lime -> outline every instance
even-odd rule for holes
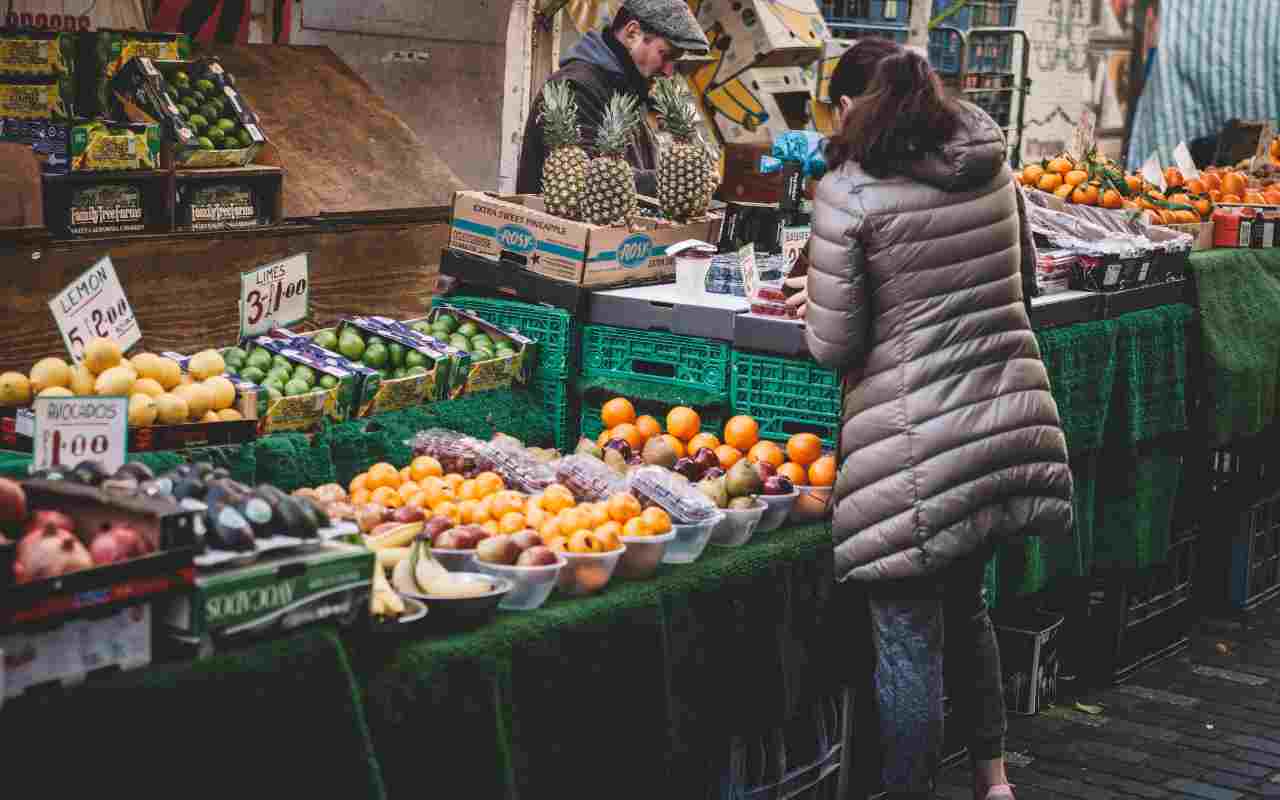
[[[291,372],[287,370],[278,367],[274,367],[266,373],[265,379],[268,381],[279,381],[282,385],[292,378]]]
[[[226,137],[226,132],[223,130],[215,126],[209,126],[205,132],[204,131],[206,137],[216,144],[221,143]]]
[[[266,389],[268,396],[269,403],[274,403],[282,399],[284,395],[282,389],[275,386],[269,386],[264,388]]]
[[[458,327],[458,323],[455,317],[449,314],[442,314],[436,318],[433,326],[437,325],[446,329],[451,333]]]
[[[293,368],[293,364],[288,359],[281,355],[276,354],[273,355],[271,360],[272,368],[282,367],[291,372]]]
[[[474,336],[470,337],[470,342],[472,346],[478,348],[486,347],[493,348],[493,340],[486,334],[481,333]]]
[[[414,331],[428,335],[433,335],[433,331],[435,330],[435,326],[431,323],[420,321],[412,324],[411,327]]]
[[[365,342],[361,339],[359,335],[352,333],[345,333],[339,338],[338,349],[340,353],[345,357],[354,361],[361,359],[365,352],[366,348]]]
[[[208,120],[211,121],[211,127],[212,125],[212,121],[217,119],[219,115],[217,107],[208,102],[203,102],[199,108],[200,113]]]
[[[248,357],[248,353],[241,348],[237,347],[231,347],[223,355],[225,361],[230,362],[239,362],[243,363]]]
[[[419,365],[415,365],[407,368],[405,371],[406,376],[423,375],[428,374],[427,369],[423,366]]]
[[[214,144],[208,137],[201,136],[196,139],[196,143],[202,150],[214,150],[215,148]]]
[[[375,335],[373,336],[369,336],[366,340],[366,346],[369,347],[376,345],[386,346],[386,341],[380,337]]]
[[[338,347],[338,338],[335,332],[331,330],[325,330],[316,334],[312,340],[315,345],[324,349],[337,352]]]
[[[405,377],[405,371],[403,367],[399,367],[391,370],[390,373],[392,379],[399,379]]]
[[[217,145],[218,149],[227,150],[234,150],[240,148],[240,143],[234,136],[226,135]]]
[[[311,390],[309,385],[306,382],[299,379],[292,379],[284,387],[286,396],[295,396],[305,394]]]
[[[291,378],[295,380],[301,380],[310,387],[315,385],[317,378],[315,372],[311,367],[304,365],[298,365],[293,371]]]
[[[471,353],[474,361],[485,361],[495,358],[495,354],[493,350],[489,348],[477,348],[471,351]]]
[[[458,326],[456,332],[468,338],[470,338],[481,332],[475,322],[467,321]]]
[[[363,362],[367,365],[376,369],[380,369],[388,365],[390,353],[386,345],[379,342],[374,342],[371,340],[364,353]]]
[[[241,378],[249,382],[256,384],[261,384],[266,378],[265,372],[261,369],[255,366],[250,366],[238,371]]]
[[[196,81],[194,85],[197,90],[207,94],[213,92],[216,88],[214,83],[207,79],[201,79]]]
[[[215,125],[226,133],[230,133],[236,129],[236,123],[233,121],[224,117],[225,118],[220,118],[216,121]]]
[[[268,377],[267,379],[262,382],[261,386],[269,391],[273,390],[282,396],[284,393],[285,383],[281,380]]]
[[[390,362],[393,367],[400,368],[405,365],[406,348],[402,345],[396,342],[390,342],[387,347],[389,354]]]
[[[466,350],[470,350],[470,341],[464,336],[460,334],[455,334],[449,338],[449,344],[454,347],[459,349]]]
[[[254,144],[254,139],[248,130],[241,128],[237,134],[237,139],[242,147],[248,147]]]
[[[202,133],[208,128],[209,124],[206,117],[199,113],[192,113],[188,120],[188,124],[190,125],[199,132]]]
[[[264,370],[270,369],[271,364],[271,356],[270,352],[262,348],[255,348],[249,355],[246,364]]]
[[[418,367],[425,367],[428,362],[427,356],[416,350],[408,350],[405,355],[405,366],[409,368]]]
[[[180,86],[186,86],[190,85],[190,77],[184,70],[179,70],[173,73],[173,82]]]
[[[333,389],[338,385],[339,381],[334,375],[325,374],[320,376],[317,382],[319,387],[325,389]]]

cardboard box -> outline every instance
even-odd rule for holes
[[[594,225],[560,218],[546,212],[540,197],[533,195],[502,196],[487,192],[459,191],[454,196],[449,248],[496,262],[502,260],[520,264],[530,272],[561,281],[591,287],[619,286],[674,277],[674,257],[666,255],[665,246],[687,239],[714,241],[719,216],[712,214],[703,220],[682,224],[646,217],[633,218],[631,227]]]
[[[174,60],[190,58],[191,40],[186,34],[164,32],[108,29],[100,29],[95,32],[81,34],[80,39],[80,72],[78,106],[83,114],[109,114],[114,111],[112,80],[131,61],[138,58],[157,60]]]
[[[114,668],[129,670],[148,666],[152,659],[151,604],[144,603],[118,610],[102,618],[68,620],[51,629],[14,633],[0,637],[0,651],[3,655],[2,698],[15,698],[38,686],[54,683],[76,685],[96,671]]]
[[[462,308],[443,304],[433,308],[427,318],[406,321],[404,324],[426,337],[440,348],[461,349],[430,332],[431,325],[443,315],[451,315],[461,323],[469,322],[495,342],[504,341],[511,345],[514,352],[511,356],[496,355],[493,359],[476,360],[474,351],[461,351],[469,354],[466,360],[454,364],[450,384],[459,395],[510,387],[514,384],[528,384],[537,360],[537,343],[515,329],[505,330]]]
[[[308,432],[319,428],[326,418],[337,423],[368,415],[368,410],[378,390],[381,375],[375,370],[356,364],[338,355],[318,347],[304,337],[263,335],[248,339],[241,345],[248,353],[260,347],[273,355],[279,355],[294,364],[307,365],[319,375],[330,375],[338,381],[333,388],[318,388],[304,394],[274,398],[268,393],[262,392],[266,402],[259,401],[258,433],[262,434],[280,432]],[[228,372],[238,379],[244,380],[242,376]]]
[[[0,75],[68,75],[74,80],[76,72],[78,38],[80,34],[70,31],[41,30],[37,29],[10,29],[0,31]]]
[[[160,125],[153,123],[119,122],[103,120],[77,121],[71,128],[69,139],[70,171],[119,171],[157,169],[161,168],[161,140]]]
[[[247,167],[180,171],[175,176],[176,188],[175,229],[185,231],[212,231],[237,230],[274,225],[283,218],[283,171],[280,167],[252,165]]]
[[[776,137],[789,130],[798,130],[810,127],[809,113],[815,84],[815,73],[802,67],[753,67],[727,82],[712,87],[705,95],[704,102],[725,144],[771,144]]]
[[[703,0],[697,10],[697,18],[710,39],[728,40],[722,56],[719,72],[722,80],[728,79],[753,66],[789,66],[810,64],[821,57],[823,43],[831,37],[816,0],[788,0],[784,3],[773,0]]]
[[[71,77],[53,75],[39,76],[21,75],[0,77],[0,141],[14,142],[31,146],[44,172],[50,174],[60,174],[67,172],[69,161],[69,124],[75,110]]]
[[[367,611],[367,598],[376,554],[364,547],[337,542],[325,542],[304,550],[292,550],[265,556],[250,565],[223,567],[197,573],[191,592],[165,599],[158,610],[158,623],[169,636],[194,646],[206,646],[266,635],[277,635],[316,621],[337,618],[350,622]]]
[[[99,173],[89,172],[43,176],[44,224],[55,238],[74,238],[118,235],[136,233],[166,233],[172,230],[172,205],[169,200],[169,192],[172,185],[170,173],[157,170],[137,170],[126,172]]]

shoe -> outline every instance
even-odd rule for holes
[[[1006,783],[1004,784],[998,784],[989,788],[987,792],[985,800],[1015,800],[1015,796],[1013,792],[1014,785]]]

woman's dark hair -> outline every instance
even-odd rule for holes
[[[954,132],[957,124],[955,104],[945,94],[941,82],[922,56],[910,50],[899,48],[878,61],[866,90],[859,95],[850,95],[853,105],[844,113],[843,128],[831,138],[827,150],[827,163],[833,168],[849,160],[857,162],[871,175],[882,178],[896,171],[895,165],[916,160],[928,153],[936,151]],[[838,102],[835,92],[833,75],[832,98]]]
[[[859,40],[840,58],[830,78],[828,94],[833,104],[838,104],[840,96],[856,98],[865,92],[873,77],[877,66],[881,60],[888,56],[901,52],[902,48],[890,39],[879,37],[870,37]]]

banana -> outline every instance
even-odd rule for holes
[[[371,613],[377,616],[401,616],[406,610],[403,601],[388,582],[383,567],[379,564],[375,564],[371,590]]]
[[[424,522],[413,522],[399,526],[375,537],[366,537],[366,545],[369,549],[377,551],[388,548],[403,548],[412,543],[416,536],[422,532]]]
[[[408,556],[410,552],[410,547],[387,547],[376,551],[377,560],[379,565],[382,569],[394,569],[395,565]]]

